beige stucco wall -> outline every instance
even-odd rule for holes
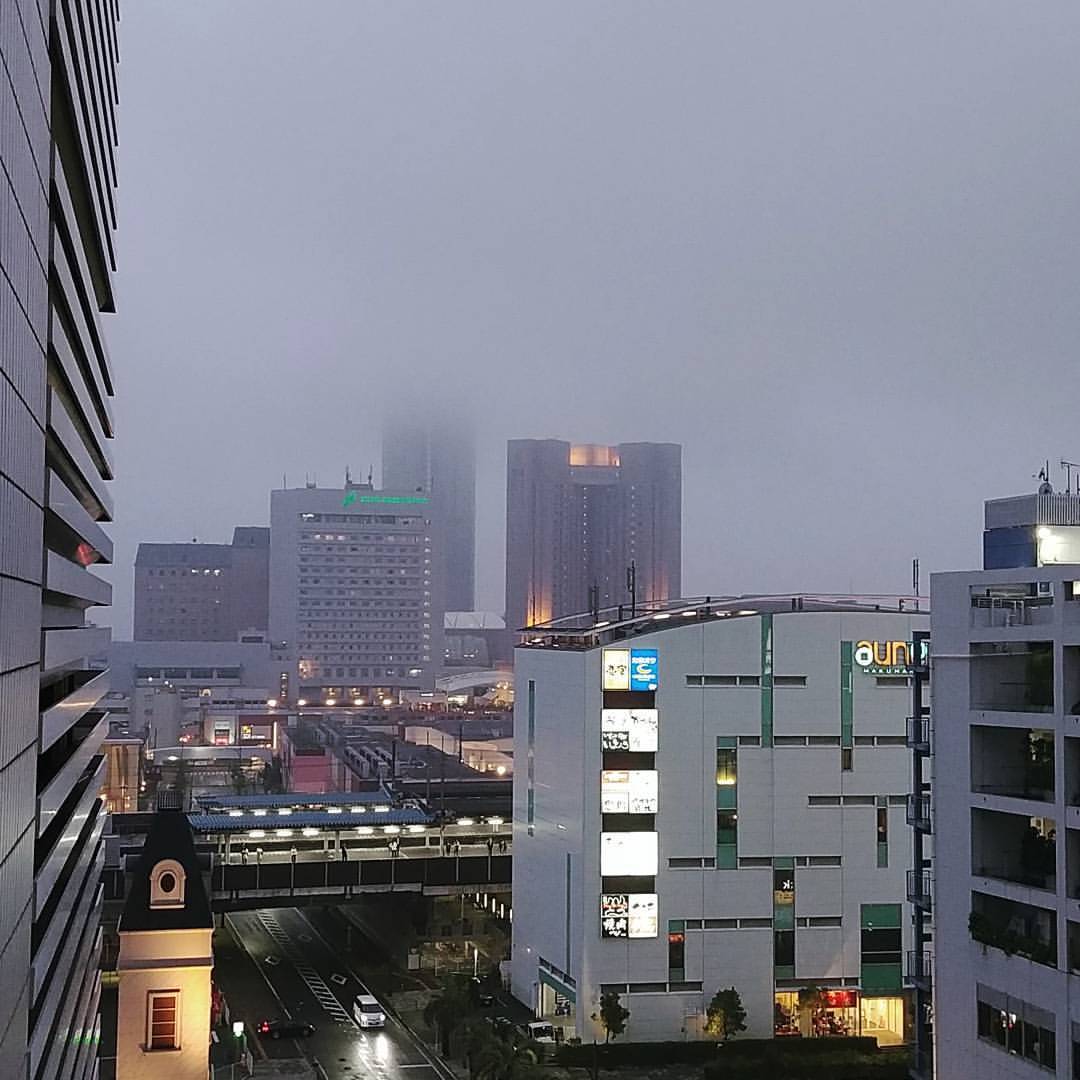
[[[117,1028],[117,1080],[208,1080],[209,1063],[212,950],[210,929],[154,932],[122,932],[118,965],[119,981]],[[149,992],[180,990],[180,1049],[173,1051],[146,1051]]]

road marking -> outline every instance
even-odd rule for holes
[[[275,943],[292,963],[295,969],[321,1008],[335,1020],[353,1022],[353,1019],[316,970],[306,960],[302,951],[291,939],[278,922],[274,915],[264,910],[259,910],[255,913],[258,921]]]
[[[347,977],[336,973],[335,973],[330,976],[331,981],[342,986],[346,985],[348,981]],[[311,940],[309,936],[308,940]]]

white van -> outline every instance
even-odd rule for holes
[[[357,1024],[362,1028],[380,1028],[385,1026],[386,1018],[384,1010],[375,997],[369,994],[359,994],[355,999],[353,1005],[353,1016]]]
[[[553,1025],[547,1021],[535,1021],[529,1023],[527,1026],[528,1037],[532,1040],[539,1043],[555,1043],[555,1033]]]

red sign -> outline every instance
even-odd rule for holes
[[[824,992],[824,1001],[827,1008],[852,1008],[856,1006],[857,1002],[857,991],[853,990],[828,990]]]

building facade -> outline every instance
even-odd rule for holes
[[[864,1034],[892,1044],[910,1038],[910,996],[901,956],[911,945],[911,912],[905,892],[913,845],[905,814],[911,776],[905,728],[911,697],[908,669],[913,634],[926,626],[927,616],[856,598],[770,597],[719,603],[682,601],[633,620],[576,631],[539,627],[516,652],[512,989],[517,997],[584,1040],[604,1036],[594,1020],[602,993],[615,991],[630,1012],[627,1039],[654,1040],[703,1037],[706,1007],[717,990],[734,985],[742,997],[750,1036]]]
[[[935,969],[935,1053],[937,1077],[972,1076],[994,1080],[1076,1075],[1080,1065],[1080,579],[1080,565],[1048,564],[932,576],[932,670]],[[1028,521],[1039,547],[1049,543],[1051,527]]]
[[[401,412],[385,420],[382,439],[382,487],[389,490],[434,494],[443,510],[446,554],[446,605],[449,610],[471,611],[475,606],[476,522],[476,450],[473,427],[457,413],[421,417],[414,409],[407,413]]]
[[[271,638],[288,654],[295,679],[286,697],[314,704],[394,699],[405,689],[431,689],[442,662],[446,580],[442,524],[436,497],[425,493],[376,490],[369,485],[350,483],[342,490],[310,487],[273,491],[271,499]]]
[[[246,632],[266,632],[269,624],[269,529],[262,527],[237,527],[231,544],[169,543],[140,543],[135,561],[134,636],[135,641],[235,641]]]
[[[641,606],[681,595],[681,447],[674,444],[633,443],[616,446],[575,445],[557,440],[510,440],[507,455],[506,620],[512,631],[584,610]],[[633,566],[635,579],[633,595],[627,577]]]
[[[108,688],[108,674],[91,669],[87,659],[106,644],[109,631],[93,626],[90,608],[109,604],[112,590],[91,568],[111,560],[113,546],[100,524],[111,519],[113,375],[99,313],[113,311],[118,11],[114,0],[91,5],[65,1],[5,0],[0,10],[0,457],[0,791],[5,812],[0,837],[0,1059],[5,1076],[74,1078],[93,1071],[98,1029],[101,802],[98,795],[105,769],[100,745],[108,723],[98,705]]]

